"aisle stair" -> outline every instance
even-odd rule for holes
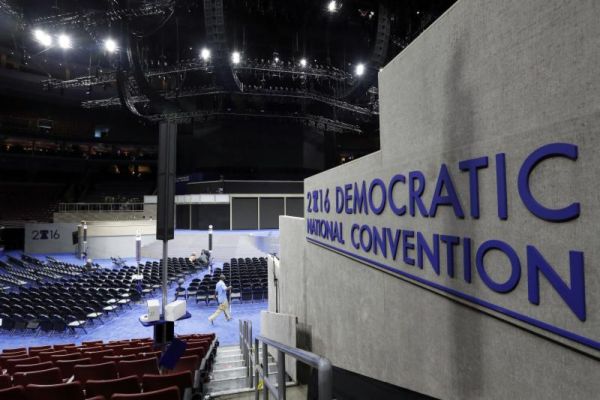
[[[225,395],[229,396],[234,394],[252,392],[254,391],[250,386],[250,382],[247,376],[247,368],[244,364],[242,352],[239,346],[220,346],[214,363],[210,381],[206,386],[206,393],[212,398],[220,398]],[[272,376],[276,376],[277,372],[277,366],[273,358],[269,355],[269,372]],[[262,356],[262,349],[258,354]],[[229,398],[237,398],[235,397],[226,397]]]

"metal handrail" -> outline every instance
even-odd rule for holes
[[[258,383],[261,377],[264,383],[263,396],[263,400],[269,400],[269,392],[274,396],[276,400],[286,400],[286,389],[285,378],[286,374],[285,365],[285,354],[318,369],[318,400],[332,400],[332,387],[333,383],[332,364],[328,359],[307,351],[291,347],[263,336],[257,336],[255,340],[255,379],[257,384],[255,388],[255,400],[259,399]],[[268,376],[268,345],[277,349],[277,388]],[[259,361],[259,342],[262,342],[262,366]]]
[[[144,202],[129,202],[127,203],[58,203],[58,213],[84,212],[144,212]]]
[[[248,381],[249,387],[253,387],[253,375],[252,354],[253,350],[252,345],[252,322],[248,320],[239,320],[239,327],[240,331],[239,334],[240,348],[242,352],[243,361],[246,368],[246,376],[250,380]]]

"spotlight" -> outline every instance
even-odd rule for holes
[[[210,59],[211,55],[211,53],[209,49],[205,48],[203,48],[200,55],[201,57],[204,61],[208,61]]]
[[[333,0],[329,2],[327,6],[327,10],[331,13],[333,13],[337,11],[338,9],[337,1]]]
[[[52,37],[44,31],[40,29],[36,29],[33,33],[34,33],[34,37],[36,41],[45,47],[50,47],[52,44]]]
[[[70,37],[68,35],[64,34],[60,34],[58,37],[58,44],[60,48],[64,49],[68,49],[72,48],[72,41]]]
[[[109,38],[107,38],[104,42],[104,48],[107,52],[112,53],[116,52],[118,49],[117,44],[113,39]]]
[[[365,70],[365,65],[361,63],[360,63],[356,66],[355,70],[355,74],[358,76],[362,76],[364,74]]]
[[[241,56],[239,52],[238,51],[234,51],[232,54],[232,63],[235,65],[239,64],[241,59]]]
[[[300,65],[303,69],[304,68],[307,66],[307,60],[304,58],[303,57],[300,61]]]

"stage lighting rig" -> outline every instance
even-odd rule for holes
[[[106,40],[105,38],[103,45],[105,50],[109,53],[114,53],[118,51],[118,46],[115,40],[111,38],[107,38]]]
[[[145,1],[137,8],[118,8],[105,11],[69,12],[37,18],[33,20],[32,24],[36,26],[51,27],[60,27],[77,25],[86,28],[106,25],[110,22],[148,16],[167,15],[172,12],[175,2],[171,0],[156,0],[154,1]],[[178,1],[176,6],[186,6],[195,2],[189,1]]]
[[[328,2],[327,7],[327,11],[330,13],[334,13],[338,12],[341,8],[341,4],[336,1],[336,0],[332,0]]]
[[[53,41],[51,35],[41,29],[35,29],[33,32],[34,39],[41,45],[46,48],[52,47],[51,46]]]
[[[235,51],[232,53],[231,60],[234,65],[236,65],[240,64],[241,60],[241,54],[237,51]]]
[[[72,40],[69,35],[63,34],[61,34],[57,36],[58,46],[62,49],[68,49],[72,48]]]
[[[361,63],[360,63],[356,65],[355,72],[356,76],[362,76],[365,72],[365,65]]]

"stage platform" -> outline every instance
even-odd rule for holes
[[[228,261],[233,257],[246,257],[263,256],[268,253],[279,253],[279,230],[246,230],[232,231],[213,231],[213,258],[220,262]],[[190,230],[176,230],[174,239],[169,242],[169,257],[187,257],[193,252],[199,254],[202,249],[208,249],[208,231]],[[162,257],[162,241],[154,240],[142,245],[142,257],[156,259]],[[93,246],[90,249],[93,255]]]

